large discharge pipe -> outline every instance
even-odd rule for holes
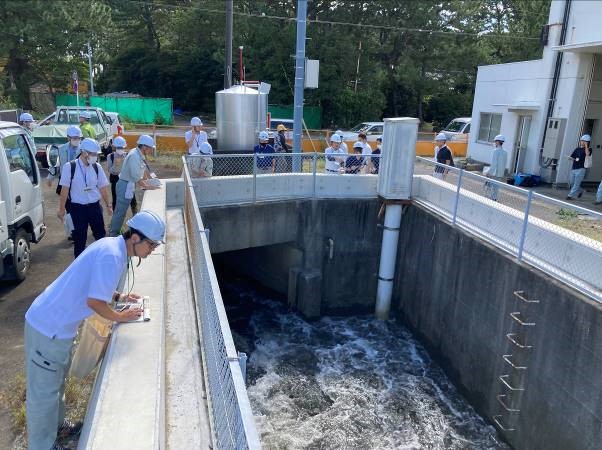
[[[402,204],[386,204],[379,269],[375,316],[379,319],[386,320],[389,316],[394,280],[398,241],[402,215]]]
[[[403,208],[403,204],[410,202],[413,178],[415,151],[419,120],[415,118],[387,118],[384,122],[383,147],[381,160],[379,165],[378,194],[383,199],[386,206],[379,269],[375,314],[378,319],[388,320],[393,291],[395,268],[399,235]]]

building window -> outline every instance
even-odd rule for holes
[[[500,133],[501,126],[502,114],[486,113],[481,113],[480,116],[479,130],[477,138],[477,141],[486,142],[493,142],[493,138]]]

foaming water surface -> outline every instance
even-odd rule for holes
[[[500,448],[491,437],[495,432],[459,394],[440,368],[407,329],[394,320],[385,322],[375,320],[372,316],[340,317],[325,317],[315,322],[307,322],[297,314],[289,311],[285,302],[272,292],[259,287],[247,279],[219,279],[237,350],[247,353],[247,385],[252,408],[264,448],[269,449],[477,449]]]

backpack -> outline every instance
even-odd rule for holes
[[[71,183],[75,174],[76,166],[76,160],[72,160],[71,162],[70,160],[70,170],[71,174],[70,179],[69,188],[71,187]],[[56,192],[57,196],[61,194],[62,187],[60,184],[60,179],[55,192]],[[97,177],[99,177],[98,176],[99,171],[97,163],[94,163],[93,167]]]

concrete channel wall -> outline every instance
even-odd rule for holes
[[[405,212],[402,222],[396,279],[395,300],[399,315],[431,350],[477,410],[490,419],[495,416],[505,428],[516,429],[503,433],[508,442],[518,449],[599,449],[602,440],[602,306],[540,271],[519,262],[502,251],[450,225],[426,210],[414,205]],[[520,409],[520,412],[507,412],[496,398],[498,394],[509,409]],[[522,297],[540,303],[525,303],[513,294],[523,290]],[[519,311],[518,320],[536,325],[521,325],[509,315]],[[513,388],[525,391],[511,391],[498,377],[508,375],[504,380]],[[520,348],[507,338],[508,333],[518,344],[532,348]],[[527,369],[515,369],[503,359],[503,355],[516,366]]]
[[[267,286],[289,296],[289,302],[294,305],[308,318],[315,318],[323,314],[366,312],[373,310],[381,232],[377,225],[378,221],[379,202],[375,199],[360,199],[338,200],[315,199],[311,200],[281,201],[202,208],[201,212],[204,224],[210,229],[210,247],[217,260],[228,264],[260,281]]]

